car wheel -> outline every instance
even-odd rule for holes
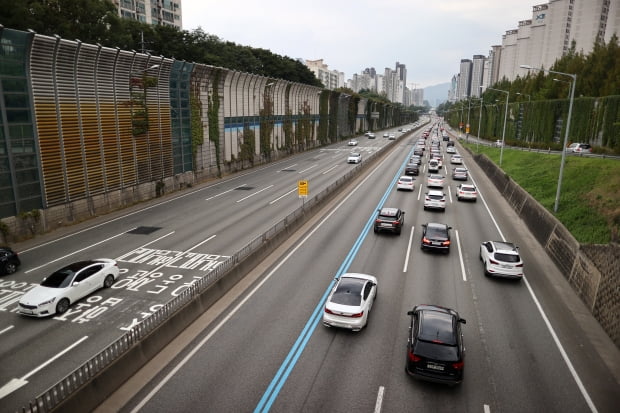
[[[396,232],[397,235],[401,235],[401,229],[399,228]]]
[[[379,232],[377,227],[374,227],[374,232],[377,233]]]
[[[6,264],[4,270],[5,274],[11,274],[15,273],[17,269],[17,265],[9,262],[9,263]]]
[[[68,299],[64,298],[58,302],[58,303],[56,307],[56,312],[57,314],[61,314],[65,313],[68,309],[70,304]]]
[[[105,288],[109,288],[113,285],[114,281],[115,281],[113,276],[110,274],[106,276],[103,287]]]

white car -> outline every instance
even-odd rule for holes
[[[440,162],[436,159],[430,159],[428,163],[428,172],[438,172],[440,168],[439,163]]]
[[[503,145],[502,140],[496,140],[494,144],[494,146],[498,147],[502,147]]]
[[[327,299],[324,308],[323,318],[322,323],[328,327],[338,327],[358,331],[365,327],[368,321],[368,316],[377,295],[377,278],[371,275],[356,273],[346,273],[338,278]]]
[[[415,179],[410,176],[402,176],[398,179],[397,184],[397,190],[405,190],[414,191],[414,180]]]
[[[425,194],[424,205],[424,210],[431,209],[437,209],[445,211],[446,203],[445,195],[443,191],[437,190],[431,190]]]
[[[488,276],[494,276],[517,279],[521,279],[524,275],[523,267],[524,265],[519,253],[517,246],[510,242],[498,241],[488,241],[482,243],[480,247],[480,258],[484,267],[484,274]]]
[[[457,186],[457,201],[465,200],[469,200],[475,202],[476,202],[477,198],[477,190],[475,186],[471,184],[461,184]]]
[[[356,146],[358,145],[358,141],[354,139],[352,139],[348,141],[348,146]]]
[[[22,296],[18,304],[18,310],[20,314],[37,317],[43,317],[66,312],[69,306],[86,296],[101,288],[109,288],[119,276],[119,270],[115,260],[106,258],[94,259],[96,260],[81,261],[66,266],[56,271],[47,277],[37,286]]]
[[[445,183],[445,178],[441,175],[436,174],[432,174],[428,176],[427,181],[427,186],[430,187],[439,187],[443,188]]]
[[[463,161],[461,155],[455,154],[451,156],[450,163],[453,164],[463,164]]]
[[[360,153],[354,152],[356,153],[350,153],[347,159],[347,163],[356,163],[354,164],[360,163],[362,162],[362,158]]]
[[[394,133],[390,133],[388,137],[389,140],[395,140],[395,135]]]
[[[446,153],[451,154],[456,154],[456,148],[453,146],[448,146],[446,149]]]

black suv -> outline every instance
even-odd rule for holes
[[[21,263],[17,253],[8,247],[0,247],[0,274],[12,274],[16,272]]]
[[[439,223],[428,223],[422,225],[423,229],[421,244],[421,250],[438,250],[449,254],[450,246],[450,231],[451,227],[445,224]]]
[[[408,175],[419,175],[419,165],[416,163],[408,163],[405,168],[405,174]]]
[[[461,324],[465,324],[466,320],[461,318],[455,310],[437,305],[418,305],[407,313],[411,318],[409,330],[407,348],[407,356],[405,370],[409,375],[424,380],[454,385],[463,381],[465,350],[461,328]]]
[[[379,210],[374,224],[374,232],[377,233],[381,231],[389,231],[394,232],[399,236],[404,223],[404,216],[405,212],[397,208],[388,208],[386,207]]]

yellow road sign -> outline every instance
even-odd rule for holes
[[[299,180],[298,183],[298,196],[301,197],[307,197],[308,195],[308,181],[306,180]]]

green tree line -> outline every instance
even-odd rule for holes
[[[204,32],[201,28],[191,31],[183,30],[169,26],[150,25],[131,20],[120,18],[112,0],[0,0],[0,24],[7,28],[25,31],[29,29],[44,35],[57,35],[70,40],[78,39],[85,43],[98,44],[109,47],[118,47],[125,50],[135,50],[185,61],[206,64],[314,86],[323,87],[321,83],[304,64],[292,58],[275,54],[268,50],[239,45],[221,39],[215,35]]]

